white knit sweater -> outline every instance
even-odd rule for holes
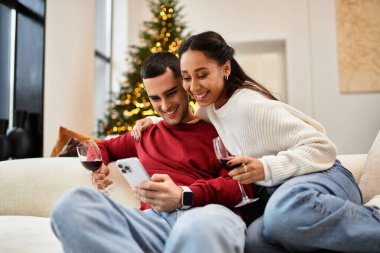
[[[239,143],[244,155],[259,158],[264,165],[265,175],[265,180],[256,183],[265,186],[271,186],[276,185],[292,177],[309,173],[326,170],[332,166],[336,157],[336,146],[326,137],[324,128],[316,121],[299,111],[284,103],[266,98],[257,92],[246,88],[236,91],[230,99],[221,108],[216,109],[213,104],[207,107],[202,107],[198,108],[196,115],[202,119],[213,124],[221,138],[227,138],[227,134],[232,134]]]

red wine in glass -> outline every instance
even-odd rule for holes
[[[101,167],[102,163],[101,159],[100,161],[81,161],[82,165],[87,169],[91,171],[95,172]]]
[[[76,147],[77,149],[78,156],[84,168],[96,173],[101,168],[102,164],[102,157],[101,152],[99,148],[94,140],[87,140],[89,141],[82,142]],[[106,188],[102,189],[104,193],[107,194],[109,190],[107,186]]]
[[[241,162],[240,164],[236,164],[231,166],[228,165],[228,161],[231,159],[227,158],[222,158],[220,159],[219,160],[219,161],[223,166],[225,169],[229,170],[229,171],[241,166],[242,166]],[[233,157],[232,155],[229,157]]]
[[[238,164],[230,166],[229,167],[228,162],[232,157],[237,156],[241,156],[242,154],[241,150],[237,142],[233,136],[231,135],[227,135],[226,137],[228,140],[229,148],[231,148],[231,152],[227,149],[222,140],[219,136],[213,139],[213,143],[214,149],[216,156],[219,161],[227,170],[231,170],[238,167],[243,166],[245,165],[241,164]],[[236,205],[234,206],[236,207],[240,207],[250,203],[252,203],[258,200],[258,198],[249,198],[240,182],[238,180],[238,185],[241,191],[242,195],[242,201]]]

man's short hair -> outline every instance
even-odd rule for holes
[[[141,77],[144,79],[152,78],[157,77],[164,74],[167,68],[168,68],[172,71],[175,78],[179,78],[181,77],[180,66],[180,62],[177,56],[169,52],[159,52],[152,55],[147,58],[146,59],[142,65],[141,70]]]

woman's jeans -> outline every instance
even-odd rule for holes
[[[290,179],[277,188],[270,198],[265,209],[264,215],[252,223],[247,230],[245,252],[256,253],[266,252],[270,253],[285,252],[315,252],[319,250],[326,252],[330,251],[367,253],[372,252],[380,252],[380,214],[379,210],[361,205],[361,194],[351,173],[341,165],[337,160],[332,168],[324,172],[305,175]],[[269,191],[274,189],[268,188]]]
[[[133,208],[126,208],[116,203],[95,189],[81,187],[68,192],[55,206],[52,215],[52,226],[55,233],[61,242],[65,252],[96,253],[114,253],[171,252],[175,253],[188,252],[221,252],[232,253],[243,252],[246,226],[240,217],[224,206],[213,204],[202,207],[192,208],[186,211],[164,212],[159,213],[151,209],[143,211]]]

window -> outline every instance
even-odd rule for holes
[[[30,147],[28,152],[18,158],[42,156],[43,107],[44,45],[45,19],[45,0],[0,0],[0,74],[0,119],[9,120],[9,127],[21,127],[27,130],[30,134]],[[20,119],[15,115],[25,115]]]
[[[105,114],[106,105],[111,93],[111,60],[112,48],[111,50],[112,42],[111,38],[112,36],[112,0],[96,0],[95,30],[95,78],[94,101],[94,117],[95,115],[94,129],[97,129],[97,123],[98,119],[103,119]]]
[[[5,120],[9,120],[10,116],[10,109],[11,85],[13,88],[13,80],[10,78],[14,76],[14,69],[10,67],[14,65],[14,49],[11,48],[14,44],[15,32],[14,28],[15,26],[15,13],[12,9],[7,6],[0,4],[0,32],[1,36],[0,43],[0,104],[0,119]]]

